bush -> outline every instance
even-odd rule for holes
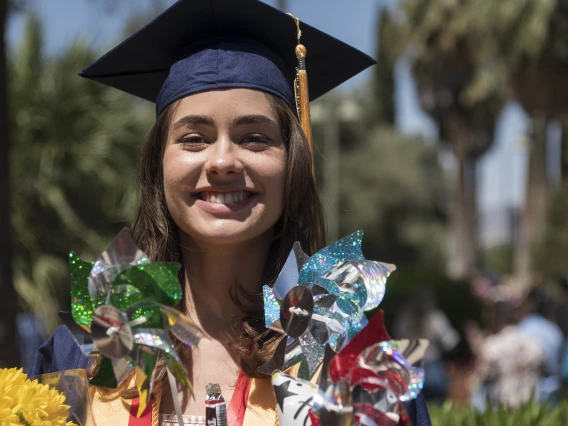
[[[568,401],[563,401],[562,403],[553,407],[546,405],[540,405],[534,402],[531,402],[518,408],[511,408],[501,407],[497,409],[479,413],[468,407],[455,405],[451,403],[446,403],[440,406],[433,405],[429,407],[432,426],[555,426],[568,425]]]

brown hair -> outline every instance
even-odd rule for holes
[[[312,172],[313,155],[295,114],[286,102],[277,97],[266,94],[277,115],[281,133],[287,147],[287,162],[284,195],[284,211],[275,226],[275,236],[264,272],[265,283],[273,283],[286,259],[295,241],[299,242],[309,256],[325,245],[325,218]],[[134,242],[155,261],[172,261],[182,263],[179,232],[166,206],[163,183],[163,156],[168,137],[169,129],[177,102],[163,109],[150,132],[142,151],[139,166],[139,178],[141,194],[141,205],[132,230]],[[269,360],[280,336],[264,329],[262,302],[259,309],[243,309],[245,334],[228,343],[238,352],[238,362],[242,371],[250,377],[259,377],[258,367]],[[261,300],[261,282],[257,294],[247,294],[237,282],[230,289],[234,301],[241,306],[249,306]],[[181,270],[180,279],[184,276]]]

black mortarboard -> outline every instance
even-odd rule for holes
[[[156,103],[157,113],[174,101],[190,94],[210,90],[235,87],[257,89],[279,96],[295,107],[293,83],[298,62],[295,53],[297,42],[296,25],[290,16],[258,0],[180,0],[147,25],[83,70],[80,75]],[[315,99],[375,63],[373,59],[356,49],[302,22],[301,27],[301,39],[307,50],[306,67],[310,74],[309,99]]]

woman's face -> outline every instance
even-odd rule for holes
[[[264,93],[247,89],[232,89],[205,92],[189,96],[180,100],[171,121],[169,135],[163,159],[165,199],[171,216],[181,231],[196,241],[219,244],[231,244],[244,242],[269,232],[282,214],[286,163],[286,148],[280,132],[276,113]]]

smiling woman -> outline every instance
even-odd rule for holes
[[[184,98],[171,104],[160,113],[143,149],[140,163],[141,207],[132,234],[138,246],[156,260],[182,262],[186,293],[182,308],[214,339],[202,343],[187,356],[196,399],[187,398],[186,413],[201,413],[207,382],[220,383],[225,398],[233,404],[233,393],[239,370],[258,379],[256,384],[270,381],[256,370],[271,357],[278,336],[264,328],[262,304],[259,284],[274,281],[294,242],[299,241],[311,254],[324,245],[324,217],[312,173],[312,152],[293,110],[282,99],[260,91],[239,88],[201,92]],[[271,389],[259,387],[251,396],[258,406],[271,411],[274,404]],[[160,408],[164,413],[174,412],[172,402],[166,392]]]
[[[298,21],[257,0],[182,0],[83,71],[81,75],[157,103],[157,120],[142,151],[139,169],[141,205],[133,230],[134,242],[154,261],[180,262],[184,297],[179,309],[190,316],[210,337],[195,348],[180,352],[194,389],[194,400],[181,392],[184,415],[202,415],[208,382],[219,384],[229,404],[228,422],[231,426],[276,424],[276,405],[270,379],[257,371],[273,354],[278,337],[263,326],[262,284],[273,284],[296,240],[310,256],[324,246],[324,215],[316,190],[310,134],[308,98],[318,97],[374,63],[372,59],[349,46],[309,26]],[[121,403],[113,405],[111,397],[95,387],[94,410],[98,426],[124,424],[124,413],[133,407],[131,386],[120,390]],[[55,350],[70,338],[62,328],[42,350],[34,371],[38,373],[87,364],[84,358],[62,361],[71,355]],[[157,425],[159,416],[172,414],[177,401],[159,385],[154,388],[149,421]],[[309,72],[316,76],[307,87],[306,50],[299,38],[314,52]],[[166,371],[161,365],[156,383],[162,383]],[[407,412],[416,420],[416,406],[410,405]],[[143,420],[130,418],[129,423],[141,425]]]

